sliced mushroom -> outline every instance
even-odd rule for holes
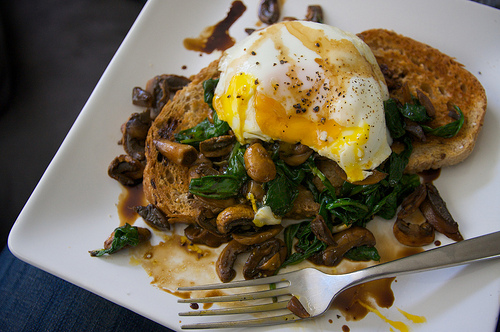
[[[427,189],[425,184],[421,184],[409,195],[402,201],[400,210],[398,213],[397,218],[404,219],[413,214],[417,210],[418,210],[421,204],[427,196]]]
[[[202,228],[208,230],[208,231],[218,235],[223,235],[217,230],[217,226],[215,217],[211,216],[209,210],[204,209],[201,214],[199,218],[197,219],[196,224]]]
[[[333,187],[338,187],[342,186],[345,180],[346,176],[345,174],[338,164],[332,160],[324,158],[316,158],[315,161],[316,165],[320,171],[324,174],[327,179],[329,180]],[[326,188],[318,177],[314,177],[313,182],[320,192]],[[344,180],[342,177],[342,172],[344,176]]]
[[[420,141],[425,142],[426,138],[425,133],[422,127],[416,122],[406,118],[404,119],[405,123],[405,130],[411,134],[414,137]]]
[[[217,175],[221,173],[213,167],[213,163],[201,153],[199,153],[196,160],[192,164],[189,169],[189,176],[190,180],[194,178],[199,178],[203,176],[212,175]]]
[[[229,242],[231,239],[231,235],[221,235],[213,233],[195,224],[192,224],[184,229],[184,233],[187,238],[193,243],[198,244],[202,244],[214,248],[216,248],[225,243]]]
[[[232,235],[234,240],[246,245],[250,245],[262,243],[270,239],[275,237],[277,235],[283,230],[283,226],[279,225],[272,225],[270,226],[264,226],[254,232],[236,233]]]
[[[172,75],[158,75],[148,81],[146,85],[146,91],[150,93],[154,98],[151,109],[151,118],[154,119],[159,113],[170,98],[172,98],[176,91],[181,89],[191,81],[184,76]]]
[[[169,160],[178,165],[183,166],[189,166],[197,160],[198,153],[194,147],[186,144],[183,144],[164,139],[156,139],[158,140],[153,140],[153,142],[157,148],[160,153]]]
[[[288,301],[287,305],[287,309],[291,311],[292,313],[301,318],[306,318],[310,317],[310,315],[296,296],[292,296],[292,298]]]
[[[250,180],[245,183],[244,188],[245,198],[249,194],[253,195],[253,198],[257,201],[262,201],[266,193],[265,189],[263,188],[263,184],[255,181],[254,180]]]
[[[236,140],[235,135],[222,135],[205,140],[200,143],[199,148],[201,153],[206,157],[211,158],[218,157],[222,157],[227,155],[232,151],[233,145]]]
[[[152,94],[145,90],[139,87],[134,87],[132,93],[132,103],[137,106],[146,107],[151,107],[153,104],[154,98]]]
[[[386,178],[387,174],[387,173],[382,172],[375,169],[373,170],[372,170],[370,175],[363,180],[353,182],[353,184],[358,185],[368,185],[375,184]]]
[[[445,235],[449,238],[455,241],[460,241],[464,239],[460,233],[458,224],[453,218],[447,208],[446,204],[440,195],[436,187],[430,183],[426,183],[427,191],[427,198],[421,203],[421,210],[429,223],[439,232]]]
[[[129,155],[135,159],[140,160],[145,160],[145,142],[147,135],[149,129],[151,125],[151,121],[149,111],[146,111],[141,113],[134,113],[122,127],[123,134],[122,141],[124,149]]]
[[[229,233],[237,228],[244,229],[249,229],[254,227],[253,219],[255,214],[251,206],[240,204],[239,204],[240,205],[231,206],[225,209],[218,215],[216,220],[217,226],[218,231],[223,234]]]
[[[307,9],[306,20],[319,23],[323,23],[324,22],[324,18],[323,14],[322,7],[318,5],[309,5]]]
[[[312,220],[310,225],[311,229],[311,230],[318,239],[328,245],[332,245],[336,244],[331,231],[328,227],[324,219],[321,215],[317,215],[315,219]]]
[[[313,154],[313,150],[307,146],[299,143],[297,144],[293,144],[282,142],[280,142],[279,153],[280,158],[287,164],[291,166],[297,166],[302,164]]]
[[[413,247],[419,247],[430,244],[434,241],[435,234],[434,229],[428,222],[424,222],[420,224],[415,223],[407,222],[403,219],[397,218],[394,224],[393,228],[393,232],[397,240],[402,244]]]
[[[222,282],[228,282],[232,280],[236,276],[236,272],[233,268],[234,263],[236,260],[238,255],[245,252],[249,251],[253,247],[245,245],[233,240],[231,240],[225,247],[220,254],[217,260],[216,265],[216,270],[217,274]]]
[[[252,250],[243,268],[243,275],[245,279],[251,279],[270,276],[279,268],[286,258],[287,250],[285,243],[281,240],[277,238],[273,238],[262,243],[253,245]]]
[[[196,218],[193,216],[182,214],[171,214],[167,216],[168,222],[171,224],[195,224],[196,222]]]
[[[432,118],[435,117],[436,112],[433,104],[430,98],[423,92],[420,89],[416,89],[417,97],[419,101],[425,108],[428,116]]]
[[[376,242],[373,234],[368,229],[361,227],[355,226],[334,235],[335,245],[330,245],[323,251],[321,256],[323,265],[328,266],[334,266],[338,265],[346,252],[353,248],[365,245],[368,246],[374,246]]]
[[[320,169],[334,187],[338,187],[342,186],[345,181],[347,181],[347,176],[344,170],[335,162],[331,160],[326,159],[321,159],[316,162],[318,169]],[[371,172],[373,173],[363,180],[359,181],[353,182],[353,184],[358,185],[365,185],[374,184],[379,182],[384,179],[387,175],[386,173],[379,171],[375,169]],[[320,191],[325,186],[319,184],[319,179],[314,182]]]
[[[254,143],[247,148],[244,154],[244,158],[245,168],[249,177],[258,182],[263,183],[268,182],[272,180],[276,177],[276,167],[274,163],[265,148],[259,143]]]
[[[143,164],[139,161],[133,158],[128,155],[121,155],[113,159],[108,168],[108,175],[112,178],[118,181],[123,185],[128,186],[134,186],[142,183],[143,174],[144,168]]]
[[[147,224],[151,226],[160,230],[170,230],[170,225],[166,216],[162,211],[152,204],[145,206],[136,206],[134,209],[144,220]]]
[[[279,0],[262,0],[259,7],[258,16],[260,20],[264,23],[269,24],[274,24],[274,23],[278,22],[280,15],[280,4]]]
[[[197,201],[202,203],[204,207],[209,208],[212,212],[219,213],[225,209],[232,206],[236,205],[238,203],[237,199],[233,197],[225,199],[214,199],[203,197],[196,195],[195,196],[196,201]]]

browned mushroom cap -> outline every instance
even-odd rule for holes
[[[250,245],[262,243],[276,236],[283,230],[283,226],[279,225],[273,225],[269,226],[264,226],[254,232],[236,233],[233,234],[233,239],[241,243],[246,245]]]
[[[151,107],[153,104],[154,98],[152,94],[145,90],[139,87],[134,87],[132,93],[132,103],[137,106],[146,107]]]
[[[228,233],[237,228],[245,228],[249,229],[254,227],[253,219],[255,214],[252,208],[248,205],[238,204],[240,205],[231,206],[225,209],[218,215],[216,220],[217,226],[218,231],[223,234]]]
[[[222,157],[227,155],[232,151],[233,145],[236,140],[235,135],[221,135],[223,136],[214,137],[200,142],[199,148],[201,153],[206,157],[211,158],[218,157]]]
[[[254,199],[258,201],[262,201],[266,193],[262,183],[257,182],[253,180],[250,180],[245,183],[243,191],[245,195],[243,196],[247,197],[248,194],[252,194]]]
[[[150,93],[153,97],[153,102],[151,106],[151,118],[154,119],[160,112],[169,99],[172,98],[176,91],[180,90],[190,82],[190,80],[184,76],[172,75],[158,75],[148,81],[146,85],[146,91]]]
[[[316,163],[319,170],[322,171],[327,178],[334,187],[338,187],[342,186],[345,181],[347,181],[347,176],[344,170],[335,162],[331,160],[327,159],[319,159]],[[352,182],[356,185],[368,185],[377,183],[384,179],[388,175],[385,173],[377,170],[373,170],[371,175],[361,181]],[[313,180],[315,184],[320,191],[324,187],[320,180],[318,179]]]
[[[226,199],[215,199],[203,197],[195,195],[196,202],[197,201],[202,203],[204,207],[209,208],[212,212],[217,213],[219,213],[225,209],[232,206],[236,205],[239,201],[237,199],[233,197]]]
[[[145,142],[147,135],[149,129],[151,125],[151,121],[149,111],[147,111],[140,113],[134,113],[122,127],[123,134],[122,141],[123,146],[125,151],[132,157],[140,161],[145,159]]]
[[[297,166],[302,164],[313,154],[313,150],[307,146],[299,143],[295,144],[286,143],[284,142],[280,142],[279,150],[279,154],[280,158],[287,164],[291,166]]]
[[[252,250],[243,268],[243,275],[245,279],[251,279],[270,276],[279,268],[286,258],[287,250],[285,243],[281,240],[277,238],[273,238],[262,243],[258,244],[252,246]]]
[[[233,268],[234,263],[238,255],[248,251],[253,247],[244,245],[236,241],[231,240],[222,251],[217,260],[216,265],[216,270],[217,274],[222,282],[228,282],[232,280],[236,276],[236,272]]]
[[[189,169],[189,177],[190,179],[203,177],[203,176],[212,175],[217,175],[221,173],[213,167],[213,164],[211,160],[207,158],[201,153],[199,153],[196,160],[192,164]]]
[[[280,9],[280,1],[278,0],[262,0],[259,7],[258,14],[259,19],[264,23],[269,24],[274,24],[274,23],[278,22],[280,15],[281,10]]]
[[[460,233],[458,223],[456,223],[447,208],[446,204],[440,195],[437,189],[434,185],[428,183],[426,184],[427,190],[427,197],[420,206],[421,210],[429,223],[439,232],[445,235],[449,238],[455,241],[460,241],[464,239]]]
[[[321,171],[334,187],[338,187],[342,186],[345,181],[346,177],[345,173],[340,167],[337,163],[332,160],[320,157],[315,159],[316,167]],[[325,189],[324,185],[318,177],[314,177],[313,182],[320,192]],[[344,178],[345,179],[341,178],[343,173]]]
[[[169,160],[178,165],[183,166],[189,166],[197,159],[198,153],[195,148],[189,145],[175,142],[165,139],[152,140],[160,153]]]
[[[323,251],[322,256],[323,265],[330,266],[335,266],[340,263],[345,253],[353,248],[365,245],[368,246],[374,246],[376,242],[373,234],[366,228],[355,226],[334,235],[335,245],[330,245]]]
[[[420,224],[407,222],[402,219],[397,218],[394,224],[393,228],[393,232],[397,240],[402,244],[413,247],[419,247],[430,244],[434,241],[434,229],[428,222],[424,222]]]
[[[323,14],[322,7],[318,5],[309,5],[307,9],[306,20],[319,23],[323,23],[324,19]]]
[[[134,186],[142,183],[143,174],[144,168],[143,164],[139,161],[133,158],[128,155],[120,155],[115,158],[110,164],[108,168],[108,175],[112,178],[118,181],[123,185],[128,186]]]
[[[409,195],[402,201],[400,210],[398,213],[398,218],[402,219],[406,218],[411,215],[417,210],[418,210],[421,204],[427,196],[427,189],[425,184],[421,184]]]
[[[167,218],[164,213],[152,204],[150,204],[146,206],[138,206],[134,207],[135,212],[139,214],[144,220],[147,224],[151,226],[160,230],[170,230],[170,225]]]
[[[231,239],[231,235],[220,235],[209,231],[197,225],[192,224],[184,229],[184,233],[187,238],[193,243],[198,244],[202,244],[214,248],[216,248],[225,243],[229,242]]]
[[[274,163],[265,148],[259,143],[254,143],[245,150],[244,157],[245,168],[249,177],[258,182],[263,183],[268,182],[272,180],[276,177],[276,167]]]
[[[317,215],[311,222],[310,227],[311,225],[311,230],[318,239],[328,245],[334,245],[335,243],[332,233],[326,224],[326,223],[324,219],[321,215]]]

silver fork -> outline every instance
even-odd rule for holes
[[[196,310],[178,313],[181,316],[203,316],[237,314],[244,314],[265,315],[261,317],[234,321],[210,322],[182,325],[181,329],[201,329],[239,327],[256,327],[286,323],[317,317],[325,312],[334,298],[344,290],[353,286],[366,282],[411,273],[460,265],[500,256],[500,231],[425,251],[411,256],[370,267],[350,273],[338,275],[328,275],[313,268],[309,268],[265,278],[232,282],[223,284],[204,285],[178,288],[178,291],[216,290],[234,288],[260,286],[260,290],[230,295],[212,296],[200,298],[178,299],[178,303],[200,303],[239,302],[239,306],[208,310]],[[299,317],[286,308],[292,296],[296,297],[310,317]],[[241,306],[242,301],[252,301],[261,300],[267,303]]]

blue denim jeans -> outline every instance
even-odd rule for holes
[[[15,257],[6,246],[0,254],[0,331],[160,331],[167,332],[171,330],[118,305],[23,262]]]

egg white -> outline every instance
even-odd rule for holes
[[[226,51],[220,61],[219,68],[221,74],[215,93],[213,104],[219,118],[228,122],[240,142],[244,144],[251,139],[257,138],[265,141],[280,140],[291,143],[301,143],[307,145],[320,154],[337,162],[345,172],[349,181],[359,181],[365,178],[391,154],[391,140],[386,127],[383,103],[388,97],[387,86],[373,54],[367,45],[355,35],[327,25],[302,21],[281,22],[255,32]]]

